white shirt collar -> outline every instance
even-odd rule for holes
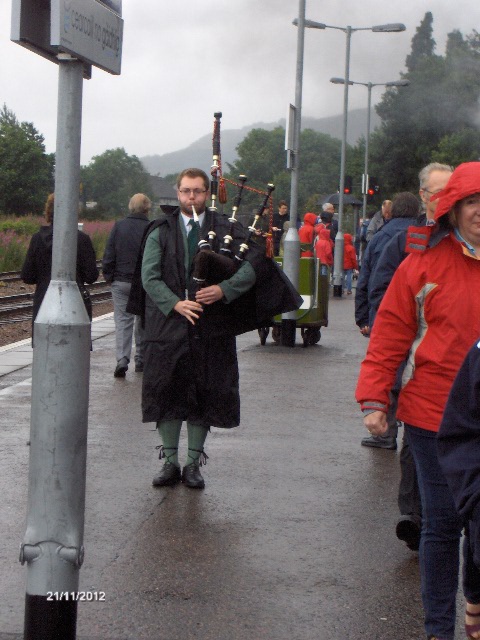
[[[186,215],[181,211],[180,211],[185,227],[185,229],[188,236],[189,229],[189,223],[193,218],[190,217]],[[198,215],[199,221],[199,226],[202,227],[205,216],[205,210],[204,212]]]

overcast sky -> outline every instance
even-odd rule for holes
[[[91,80],[84,81],[82,143],[82,165],[109,148],[124,147],[127,153],[140,156],[165,153],[183,148],[211,131],[214,111],[223,111],[222,128],[237,128],[257,122],[275,122],[286,115],[288,102],[294,103],[297,35],[292,19],[298,16],[299,0],[123,0],[124,38],[121,76],[114,76],[94,67]],[[432,11],[436,52],[443,55],[447,33],[458,28],[464,35],[480,29],[480,6],[470,0],[406,0],[398,3],[372,0],[306,0],[306,17],[329,25],[363,27],[392,22],[403,22],[407,28],[406,32],[385,34],[362,31],[352,34],[350,78],[360,82],[384,82],[398,79],[411,46],[411,40],[426,11]],[[30,121],[44,135],[47,151],[55,151],[58,69],[56,65],[10,41],[11,0],[0,0],[0,71],[1,103],[5,103],[21,121]],[[304,116],[322,117],[341,113],[343,108],[343,86],[328,83],[332,76],[344,77],[346,39],[343,31],[306,29],[305,36],[303,95]],[[367,90],[363,87],[351,87],[349,108],[367,107]],[[372,95],[374,103],[381,97],[382,88],[375,88]]]

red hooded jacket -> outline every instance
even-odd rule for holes
[[[344,233],[344,264],[343,266],[344,270],[358,269],[358,265],[356,253],[353,243],[352,235],[348,233]]]
[[[323,227],[319,227],[317,240],[314,248],[316,257],[324,264],[331,266],[333,265],[333,255],[332,248],[333,244],[330,238],[330,232],[327,228]]]
[[[305,247],[302,247],[301,257],[313,257],[313,250],[305,248],[309,245],[313,248],[314,232],[314,227],[316,223],[317,216],[314,213],[308,212],[304,215],[304,223],[298,232],[301,245],[305,245]]]

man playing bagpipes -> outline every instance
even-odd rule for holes
[[[208,176],[201,170],[193,168],[182,171],[177,180],[177,195],[180,207],[151,223],[145,235],[141,273],[143,288],[143,303],[135,308],[145,316],[145,345],[142,399],[143,422],[156,422],[161,441],[159,457],[166,459],[160,473],[153,478],[153,486],[170,486],[182,481],[190,488],[204,488],[204,481],[199,468],[206,460],[204,445],[210,427],[230,428],[238,426],[240,419],[239,378],[235,336],[268,323],[275,314],[298,309],[302,300],[282,271],[251,238],[254,228],[247,232],[239,222],[206,206],[210,188]],[[188,450],[186,462],[181,473],[178,454],[179,437],[183,420],[187,422]]]

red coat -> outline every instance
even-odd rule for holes
[[[304,223],[298,232],[301,245],[313,245],[314,233],[314,227],[317,218],[315,214],[309,212],[304,215]],[[302,247],[301,257],[313,257],[313,251]]]
[[[331,266],[333,265],[333,253],[332,251],[333,243],[330,238],[330,233],[327,228],[323,227],[318,229],[319,233],[314,248],[315,254],[318,259],[324,264]],[[316,228],[320,226],[318,224]]]
[[[351,234],[345,233],[344,236],[344,264],[343,266],[344,270],[358,269],[358,265],[356,252],[353,243]]]
[[[363,408],[372,408],[386,411],[389,404],[388,394],[394,383],[397,370],[408,354],[408,360],[402,379],[402,388],[398,404],[397,417],[406,423],[432,431],[438,431],[444,408],[453,381],[469,349],[480,333],[480,296],[476,294],[480,289],[480,262],[450,233],[435,246],[427,249],[423,253],[409,255],[398,268],[381,303],[371,336],[366,356],[362,364],[355,397]]]

